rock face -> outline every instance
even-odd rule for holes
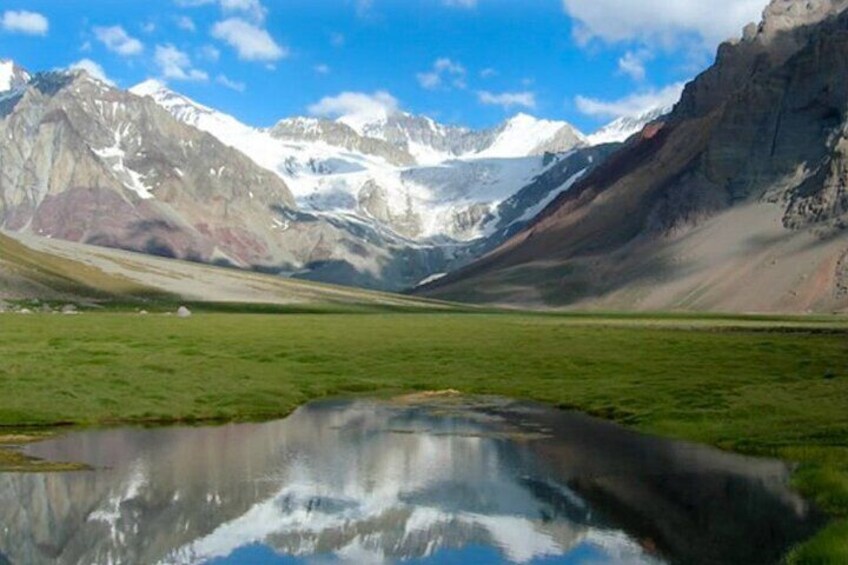
[[[352,127],[340,122],[321,119],[294,118],[280,121],[269,132],[274,139],[314,142],[320,141],[332,146],[344,148],[359,153],[383,158],[388,163],[395,166],[410,166],[415,164],[415,158],[404,149],[381,139],[361,136]]]
[[[848,310],[844,264],[848,243],[848,119],[848,1],[838,0],[801,2],[774,0],[766,10],[761,25],[747,28],[741,41],[721,45],[714,65],[686,87],[682,99],[670,115],[652,124],[548,207],[534,224],[482,260],[423,289],[433,296],[489,302],[519,302],[530,305],[569,305],[647,309],[671,308],[775,311]]]

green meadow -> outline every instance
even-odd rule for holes
[[[664,315],[567,315],[504,313],[467,313],[335,312],[329,308],[318,313],[256,308],[253,313],[236,313],[222,304],[184,319],[159,313],[89,312],[77,316],[0,314],[0,422],[9,437],[44,426],[256,420],[283,417],[303,402],[328,396],[389,395],[418,391],[453,389],[470,394],[492,394],[539,401],[604,417],[646,432],[696,441],[750,454],[780,457],[800,463],[794,477],[796,486],[834,518],[828,528],[788,557],[795,562],[848,561],[848,322],[838,318],[785,318]]]

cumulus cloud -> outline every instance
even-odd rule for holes
[[[478,94],[478,100],[485,105],[496,105],[508,110],[514,107],[522,107],[528,109],[532,109],[536,107],[536,103],[535,94],[529,91],[521,92],[514,92],[492,93],[488,91],[480,91]]]
[[[450,7],[469,8],[473,8],[477,6],[478,0],[442,0],[443,5]]]
[[[251,61],[275,61],[287,57],[289,53],[287,48],[278,44],[267,31],[240,18],[230,18],[216,23],[212,30],[212,36],[227,43],[236,50],[240,59]]]
[[[126,32],[122,26],[99,27],[95,27],[94,30],[95,37],[111,51],[123,56],[127,56],[136,55],[142,52],[144,48],[143,44],[137,39],[132,37]]]
[[[194,68],[188,55],[171,44],[166,45],[157,45],[155,51],[154,60],[164,78],[178,80],[203,81],[208,80],[208,73]]]
[[[223,74],[219,74],[216,78],[216,82],[221,85],[232,90],[239,92],[244,92],[246,89],[246,84],[242,82],[232,80]]]
[[[576,21],[575,36],[582,44],[596,38],[611,43],[635,40],[650,43],[658,43],[668,46],[676,44],[681,36],[695,35],[711,48],[724,40],[741,35],[742,28],[751,21],[759,21],[762,11],[767,4],[768,0],[586,0],[563,0],[565,11]]]
[[[331,68],[326,64],[319,64],[314,66],[314,70],[317,74],[322,75],[326,75],[330,73],[331,72]]]
[[[259,0],[220,0],[221,7],[224,12],[238,12],[243,14],[256,23],[262,23],[265,19],[267,15],[267,9],[263,6]]]
[[[386,91],[378,91],[371,94],[356,92],[345,92],[333,97],[325,97],[318,102],[308,107],[308,111],[311,115],[331,118],[344,117],[354,117],[366,120],[373,118],[382,117],[396,112],[399,108],[398,100]]]
[[[662,108],[671,106],[679,100],[685,85],[683,82],[670,85],[660,89],[652,89],[638,92],[616,100],[603,100],[581,96],[575,97],[575,102],[579,111],[590,116],[604,118],[637,117],[657,108]]]
[[[651,53],[645,49],[637,51],[627,51],[618,61],[618,68],[619,72],[631,77],[634,81],[643,81],[646,77],[647,72],[645,66],[647,60],[651,58]]]
[[[92,60],[87,58],[84,58],[68,66],[70,70],[80,70],[85,71],[88,75],[109,85],[114,86],[114,82],[108,78],[102,66]]]
[[[440,58],[435,61],[431,70],[416,74],[416,77],[421,87],[430,90],[434,90],[443,86],[447,80],[454,87],[461,89],[466,88],[466,70],[463,65],[448,58]]]
[[[46,35],[49,29],[49,22],[47,18],[40,13],[24,10],[16,11],[8,10],[3,13],[0,25],[4,31],[12,33],[19,33],[31,35]]]

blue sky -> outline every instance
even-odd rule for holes
[[[160,78],[176,90],[253,125],[264,126],[288,116],[356,111],[371,104],[388,105],[450,123],[478,127],[490,126],[518,112],[569,121],[588,133],[607,121],[660,101],[673,100],[682,83],[710,64],[719,41],[739,34],[744,24],[757,19],[767,0],[429,0],[3,0],[0,9],[0,58],[11,58],[32,72],[81,64],[125,88],[149,78]]]

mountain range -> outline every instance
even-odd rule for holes
[[[292,277],[394,291],[404,290],[439,299],[537,308],[676,309],[739,311],[843,311],[848,309],[848,135],[847,0],[818,0],[802,3],[773,0],[760,23],[746,27],[741,38],[720,45],[714,64],[686,86],[679,104],[616,121],[588,137],[566,123],[518,115],[491,129],[472,130],[397,111],[326,118],[291,117],[265,128],[251,127],[151,80],[123,91],[79,71],[28,72],[11,62],[0,63],[0,202],[0,229],[17,237],[53,238]]]
[[[0,135],[9,142],[0,147],[0,227],[5,230],[322,281],[393,290],[409,288],[466,263],[504,241],[575,180],[599,164],[614,146],[593,144],[570,124],[517,115],[495,128],[479,131],[439,124],[429,118],[394,111],[370,117],[343,116],[335,120],[298,117],[285,119],[267,128],[251,128],[228,115],[197,103],[151,79],[124,92],[79,70],[30,74],[10,61],[0,65]]]
[[[526,227],[485,257],[419,290],[426,295],[456,300],[529,306],[653,310],[679,309],[734,311],[848,312],[848,39],[848,0],[774,1],[766,8],[761,24],[747,26],[741,39],[720,45],[714,65],[688,84],[674,111],[650,125],[556,199]]]

